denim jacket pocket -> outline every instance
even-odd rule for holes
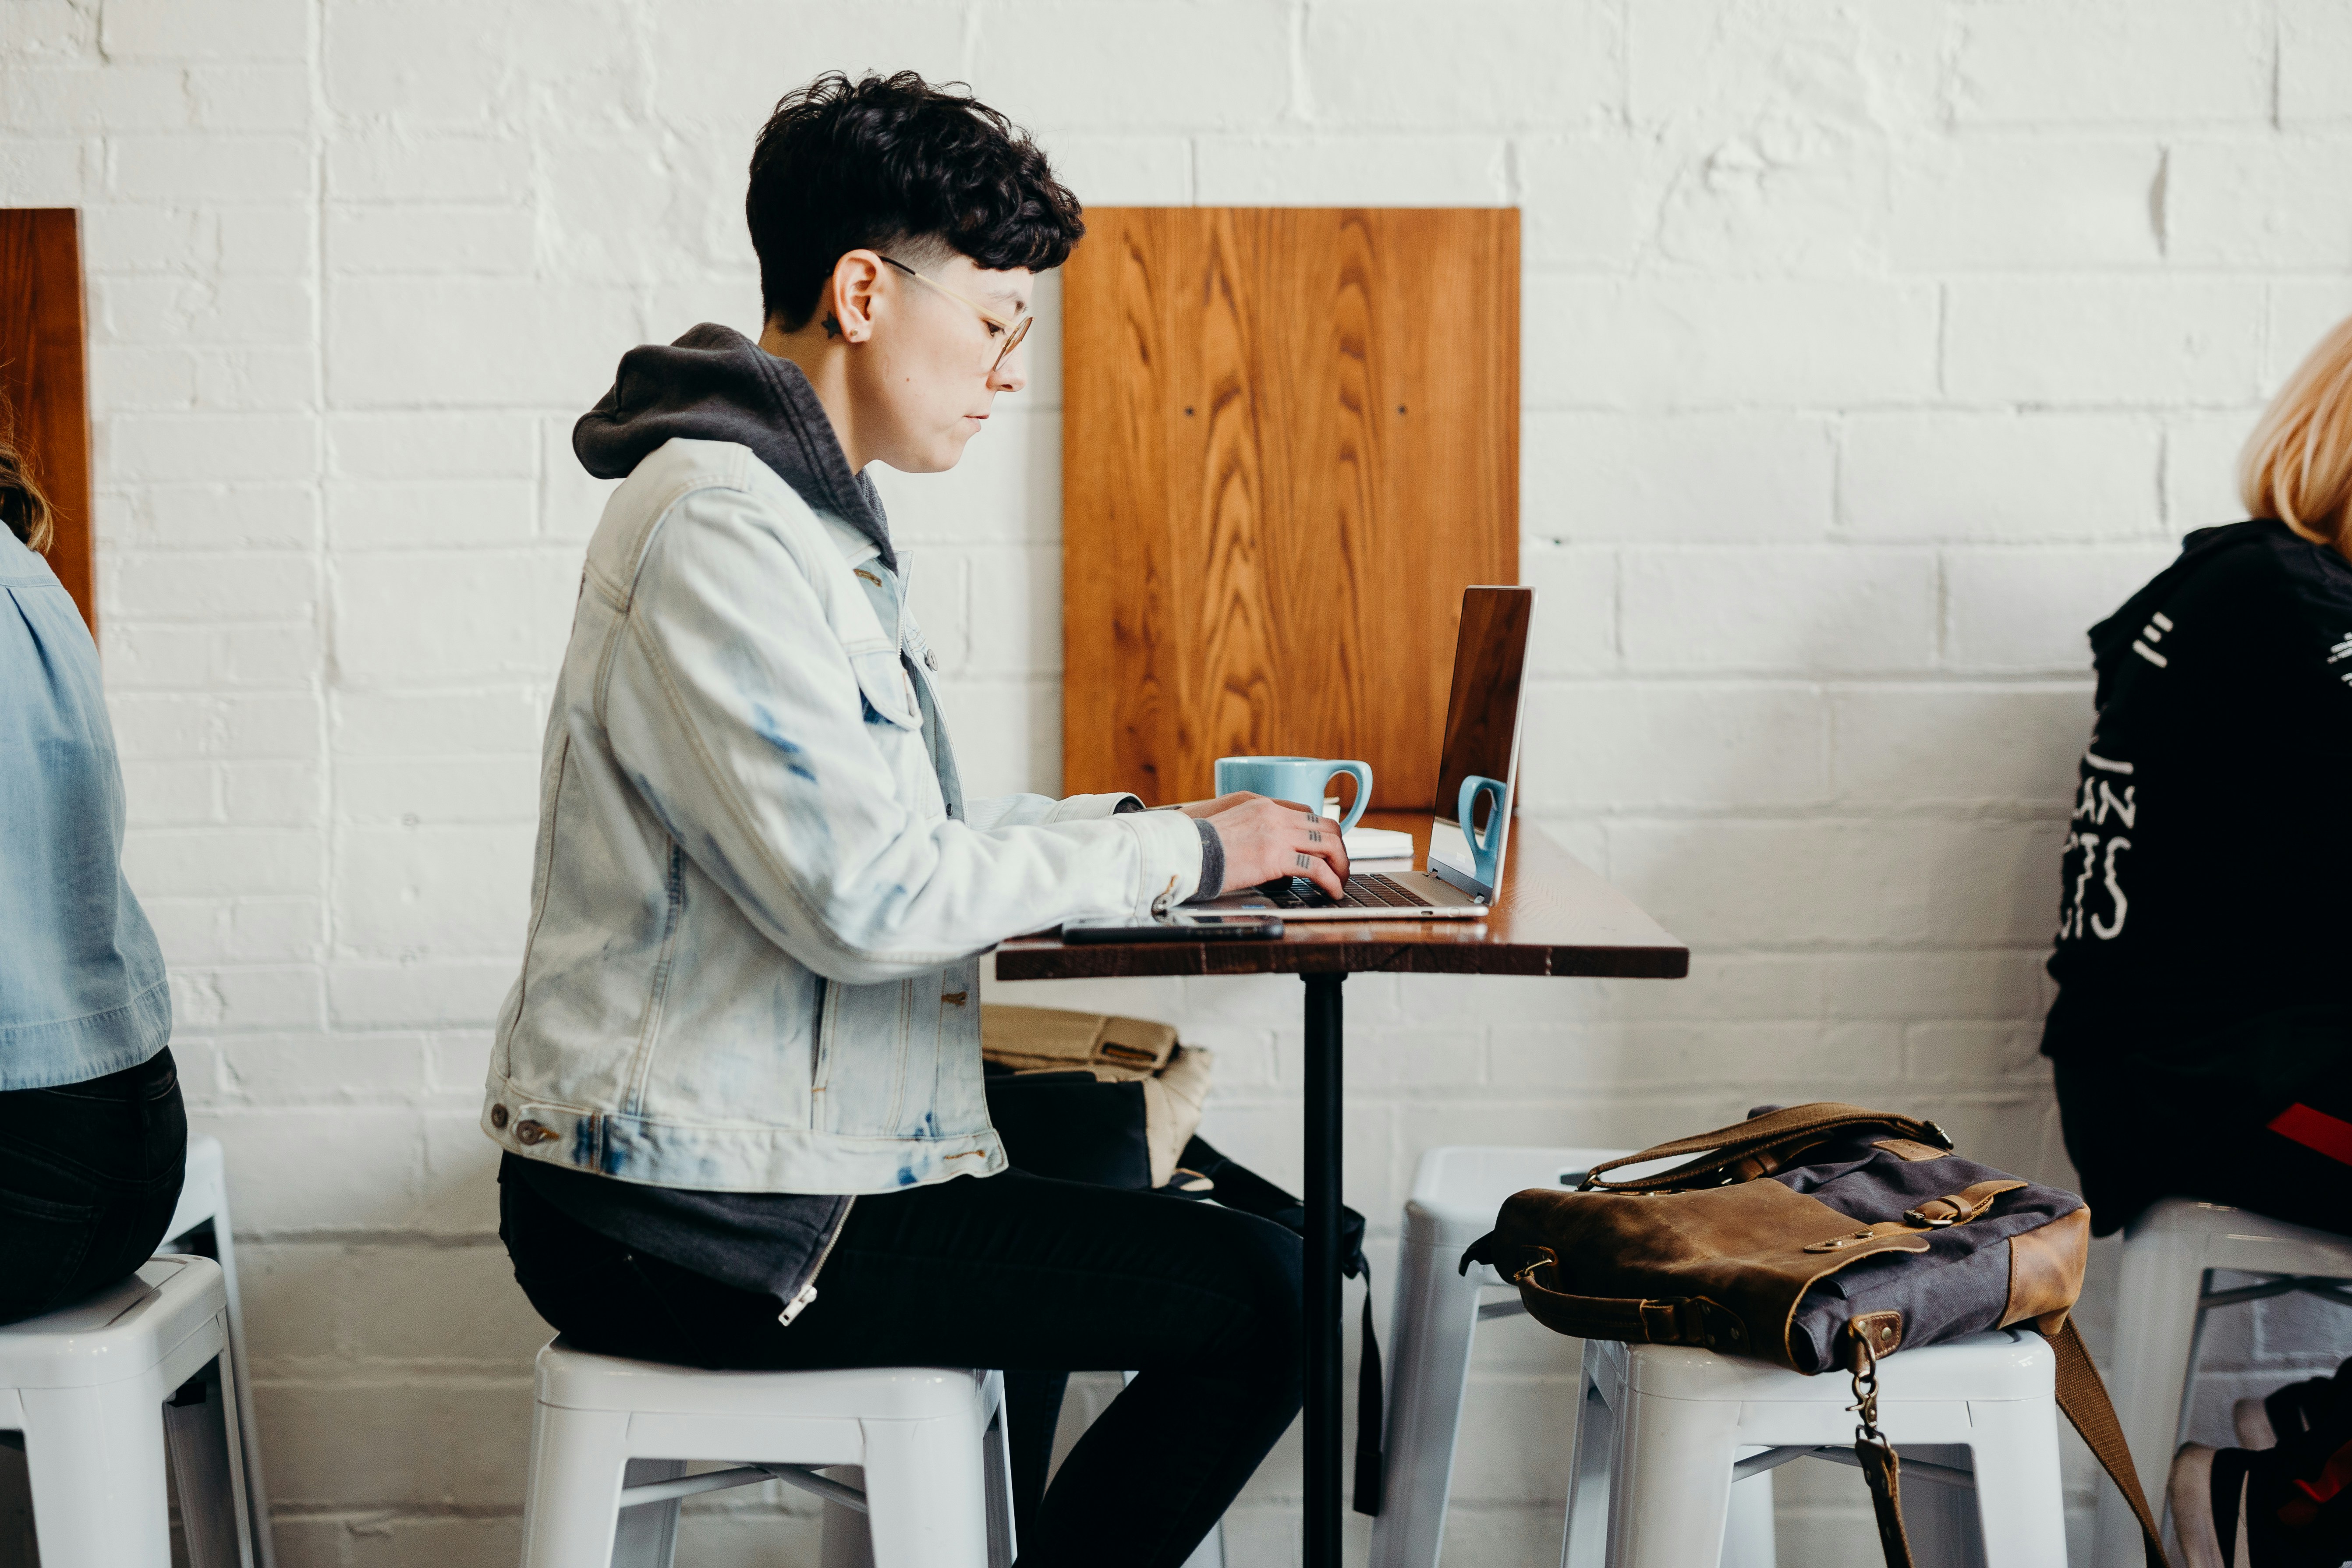
[[[867,721],[882,721],[903,731],[919,730],[922,721],[919,704],[898,652],[894,648],[851,655],[851,662],[863,696]]]

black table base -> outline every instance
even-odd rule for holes
[[[1306,1568],[1339,1568],[1342,1503],[1340,1237],[1342,1120],[1342,973],[1305,973],[1305,1188],[1303,1558]]]

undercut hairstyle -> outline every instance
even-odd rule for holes
[[[764,315],[793,331],[807,324],[838,259],[849,250],[871,247],[919,269],[957,252],[983,268],[1045,270],[1061,265],[1084,232],[1081,204],[1054,176],[1044,152],[1002,113],[976,100],[961,82],[933,86],[912,71],[852,79],[841,72],[826,73],[781,100],[758,136],[751,160],[745,213],[760,266]]]
[[[2332,327],[2288,379],[2257,425],[2241,456],[2240,496],[2251,516],[2281,520],[2300,535],[2352,557],[2352,318]]]

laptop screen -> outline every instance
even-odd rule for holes
[[[1503,821],[1493,824],[1498,855],[1507,849],[1507,805],[1515,805],[1523,672],[1535,594],[1525,587],[1475,586],[1465,588],[1443,742],[1429,871],[1469,892],[1491,896],[1495,890],[1475,876],[1475,858],[1455,816],[1464,780],[1475,776],[1500,780],[1511,790]],[[1481,801],[1478,827],[1486,827],[1493,806]]]

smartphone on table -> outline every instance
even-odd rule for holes
[[[1209,940],[1278,939],[1283,935],[1284,922],[1279,917],[1247,914],[1192,914],[1179,910],[1161,921],[1140,922],[1108,920],[1066,921],[1061,929],[1062,941],[1071,943],[1192,942]]]

